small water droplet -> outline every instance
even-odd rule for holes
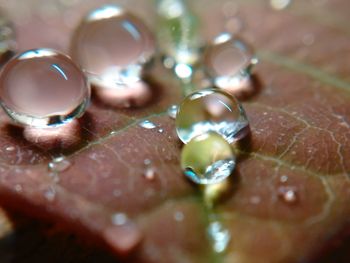
[[[175,221],[180,222],[184,220],[184,215],[181,211],[177,211],[174,213],[174,217]]]
[[[139,123],[140,128],[141,127],[147,129],[153,129],[157,127],[154,123],[148,120],[145,120]]]
[[[211,131],[219,134],[230,143],[238,140],[244,137],[249,132],[249,124],[244,110],[240,103],[232,96],[223,90],[215,89],[204,89],[191,94],[185,98],[179,108],[176,118],[176,130],[179,137],[186,145],[192,138]]]
[[[23,189],[21,185],[20,184],[16,184],[14,187],[15,191],[17,192],[21,192]]]
[[[307,34],[303,36],[302,41],[305,46],[310,46],[314,43],[315,39],[314,35],[310,33],[311,34]]]
[[[56,193],[55,189],[51,188],[47,189],[44,193],[45,198],[49,201],[51,202],[55,199]]]
[[[209,224],[208,229],[208,235],[212,243],[213,248],[216,253],[221,253],[225,251],[230,241],[231,237],[229,231],[226,229],[224,227],[219,221],[214,221]]]
[[[250,199],[250,203],[256,205],[260,203],[261,201],[261,200],[260,196],[252,196]]]
[[[273,9],[278,10],[282,10],[286,8],[290,5],[292,1],[290,0],[270,0],[270,4]]]
[[[298,200],[298,195],[296,190],[295,187],[285,186],[278,188],[278,196],[285,202],[289,204],[295,204]]]
[[[280,182],[282,183],[286,183],[288,180],[289,179],[287,175],[282,175],[280,178]]]
[[[165,130],[161,128],[159,129],[158,130],[159,133],[163,133],[164,131]]]
[[[65,171],[72,165],[71,161],[67,160],[64,156],[60,156],[53,159],[48,165],[49,171],[57,173]]]
[[[114,189],[113,194],[115,197],[120,197],[122,195],[122,191],[120,190],[115,190]]]
[[[170,118],[175,119],[176,117],[177,112],[178,110],[178,106],[176,105],[172,105],[167,109],[167,113]]]
[[[116,213],[112,215],[112,222],[114,225],[118,225],[118,226],[126,224],[128,221],[129,220],[127,215],[123,213]]]
[[[143,174],[146,179],[152,181],[150,180],[154,180],[155,179],[156,171],[155,173],[155,168],[151,167],[146,167]]]
[[[14,151],[15,149],[15,147],[13,146],[8,146],[4,149],[7,151]]]

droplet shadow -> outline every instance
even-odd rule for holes
[[[95,86],[92,87],[92,102],[99,107],[103,108],[124,110],[127,109],[141,109],[157,103],[161,98],[163,91],[162,86],[151,76],[146,76],[142,80],[121,88],[119,89],[115,89],[99,88]]]
[[[5,133],[9,136],[14,139],[15,142],[22,147],[30,147],[35,149],[44,154],[44,153],[53,155],[64,154],[68,154],[73,152],[80,148],[91,140],[92,134],[86,131],[85,127],[93,128],[92,119],[89,113],[87,111],[82,117],[64,125],[58,127],[40,128],[36,128],[28,126],[24,127],[9,123],[4,126]]]

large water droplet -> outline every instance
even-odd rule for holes
[[[207,47],[204,56],[205,71],[216,87],[222,88],[234,95],[241,93],[248,89],[252,89],[250,81],[251,69],[258,61],[254,54],[253,49],[241,40],[234,38],[230,33],[223,33],[217,37],[212,44]]]
[[[141,79],[144,68],[151,60],[155,51],[155,45],[152,33],[141,20],[126,11],[117,5],[107,5],[96,9],[89,13],[83,20],[75,32],[71,44],[71,52],[73,60],[80,64],[88,76],[93,85],[102,88],[115,88],[117,93],[119,89],[129,88],[128,85],[137,82]]]
[[[216,253],[221,253],[225,251],[230,241],[231,237],[229,231],[226,229],[224,227],[219,221],[214,221],[209,224],[208,229],[208,235],[212,243],[213,248]]]
[[[185,175],[194,182],[198,184],[212,184],[221,182],[231,174],[235,166],[235,157],[231,148],[227,141],[220,136],[219,134],[211,132],[211,133],[202,134],[194,138],[187,144],[183,147],[181,155],[181,165]]]
[[[207,132],[212,131],[216,132],[221,135],[230,143],[240,139],[247,134],[249,124],[243,108],[239,102],[232,96],[222,90],[214,89],[204,89],[187,96],[179,107],[178,113],[176,117],[176,130],[179,137],[184,143],[188,143],[194,137]]]
[[[62,172],[68,169],[72,164],[70,160],[64,159],[66,158],[62,156],[54,159],[48,164],[48,167],[51,172],[57,173]]]
[[[0,80],[0,102],[5,111],[12,119],[21,124],[33,127],[43,128],[61,125],[81,116],[85,110],[90,98],[90,89],[83,73],[70,59],[70,58],[51,49],[37,49],[24,52],[15,57],[8,62],[1,71]]]

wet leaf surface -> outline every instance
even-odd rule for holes
[[[0,189],[1,201],[4,206],[22,213],[0,216],[1,227],[0,258],[2,262],[154,262],[318,262],[325,252],[324,262],[349,262],[348,241],[350,182],[350,80],[348,76],[350,47],[349,29],[344,25],[350,5],[347,1],[293,1],[290,7],[281,11],[272,10],[266,1],[249,0],[229,5],[223,1],[206,1],[203,5],[193,4],[206,23],[204,33],[209,39],[222,30],[230,17],[228,10],[238,6],[238,14],[244,25],[242,35],[256,47],[261,62],[255,73],[263,85],[260,92],[244,103],[251,125],[251,135],[241,143],[239,164],[232,178],[233,191],[211,211],[205,208],[199,190],[182,176],[179,164],[179,153],[181,145],[174,132],[174,121],[167,116],[165,109],[181,100],[181,88],[168,72],[158,66],[153,73],[155,99],[143,109],[117,110],[94,99],[87,113],[79,123],[82,132],[72,136],[79,138],[79,143],[60,152],[57,145],[51,150],[23,139],[23,131],[10,124],[8,118],[1,112],[0,143]],[[78,4],[66,5],[64,1],[53,4],[49,1],[29,1],[25,4],[2,1],[3,6],[12,16],[18,28],[19,49],[44,46],[67,50],[70,32],[78,20],[80,15],[97,4],[89,1],[82,7]],[[209,221],[214,214],[229,231],[231,238],[226,253],[220,254],[214,253],[206,233]],[[70,165],[53,176],[48,167],[49,161],[63,153]],[[152,8],[145,1],[134,8],[151,26],[153,14]],[[146,158],[150,160],[155,174],[151,180],[144,176]],[[155,129],[144,129],[137,124],[146,119],[157,125]],[[22,220],[22,214],[41,219],[54,225]],[[108,247],[115,257],[105,251],[103,247]],[[74,231],[80,238],[71,236],[67,234]]]

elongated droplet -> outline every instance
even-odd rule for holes
[[[155,45],[152,33],[141,20],[120,7],[116,5],[107,5],[96,9],[89,13],[83,20],[75,32],[71,44],[71,52],[73,60],[77,62],[84,70],[87,74],[92,84],[100,88],[128,89],[131,84],[140,81],[144,68],[151,60],[155,52]]]
[[[139,123],[140,128],[141,127],[147,129],[153,129],[157,127],[154,123],[148,120],[145,120]]]
[[[63,157],[58,157],[52,160],[48,165],[49,171],[57,173],[62,172],[66,170],[72,165],[71,161],[70,161],[66,159],[62,156]]]
[[[219,221],[214,221],[209,224],[208,229],[208,235],[212,243],[213,248],[216,253],[221,253],[225,251],[231,239],[230,232],[226,229],[224,227]]]
[[[198,184],[212,184],[221,182],[231,174],[235,166],[235,157],[231,148],[227,141],[218,134],[213,132],[200,135],[194,138],[187,144],[183,147],[181,155],[181,166],[185,174],[189,179]]]
[[[253,88],[250,82],[251,69],[258,61],[252,48],[241,40],[234,38],[230,33],[222,33],[216,38],[212,44],[207,47],[204,56],[205,71],[216,87],[224,89],[233,95],[238,95],[244,92],[252,92]]]
[[[51,49],[34,49],[22,53],[10,60],[3,68],[0,75],[0,99],[1,105],[7,114],[15,121],[20,124],[38,128],[44,128],[58,126],[66,123],[82,115],[89,102],[90,96],[90,89],[83,73],[70,59],[70,58]]]
[[[216,89],[205,89],[188,95],[179,107],[176,119],[176,130],[179,137],[184,143],[188,143],[194,137],[210,131],[214,131],[221,135],[230,143],[242,138],[247,134],[249,124],[244,110],[239,102],[232,96],[224,91]]]
[[[160,48],[164,55],[163,62],[165,67],[174,69],[174,73],[181,79],[187,79],[191,77],[193,73],[193,67],[198,61],[200,57],[200,51],[201,43],[198,30],[199,24],[197,17],[190,10],[185,1],[181,0],[157,0],[158,28],[158,36]]]

